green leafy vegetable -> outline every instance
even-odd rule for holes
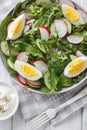
[[[12,16],[8,15],[10,16],[8,16],[4,19],[0,25],[0,41],[5,40],[6,40],[7,32],[7,27],[10,22],[11,22],[12,18]]]

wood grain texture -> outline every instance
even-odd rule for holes
[[[83,108],[82,115],[82,130],[87,130],[87,105]]]
[[[11,118],[9,119],[4,121],[0,121],[0,130],[12,130],[13,126],[13,118]]]

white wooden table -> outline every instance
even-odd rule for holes
[[[56,126],[54,128],[51,124],[50,126],[49,124],[39,130],[87,130],[87,106],[85,106],[85,107],[75,113],[60,123]],[[20,107],[19,108],[15,115],[11,118],[5,121],[0,121],[0,130],[29,130],[29,128],[26,128],[21,112]],[[87,0],[72,0],[77,2],[81,4],[79,5],[83,5],[86,10],[87,8]]]

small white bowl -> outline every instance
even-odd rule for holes
[[[0,81],[0,86],[2,86],[2,85],[6,87],[10,88],[10,91],[11,89],[13,96],[14,94],[13,100],[13,104],[11,104],[11,106],[6,112],[0,113],[0,121],[3,120],[4,120],[8,119],[14,115],[18,108],[19,104],[19,97],[17,92],[15,88],[7,83],[1,82]]]

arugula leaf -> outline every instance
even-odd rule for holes
[[[42,58],[43,58],[43,53],[36,47],[38,46],[33,46],[29,44],[28,46],[27,44],[26,50],[28,53],[35,57]]]
[[[70,60],[71,59],[62,53],[59,52],[61,51],[58,51],[54,53],[51,53],[50,57],[52,58],[48,61],[48,67],[49,69],[54,68],[54,69],[57,74],[58,75],[59,75],[63,72],[65,67],[68,63]]]

